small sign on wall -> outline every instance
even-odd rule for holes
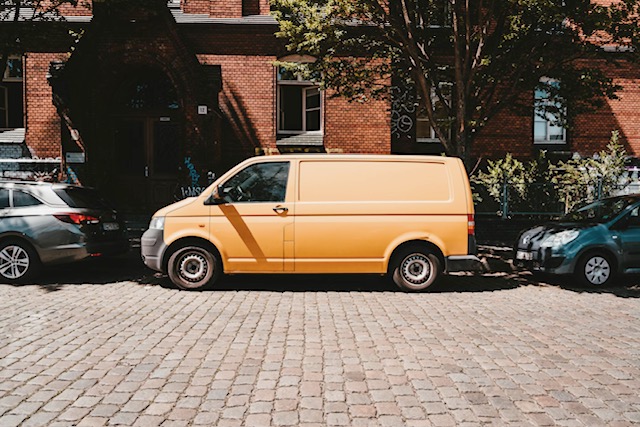
[[[81,164],[85,163],[85,153],[83,152],[69,152],[65,154],[66,162],[69,163],[81,163]]]
[[[204,115],[208,114],[208,107],[205,105],[199,105],[198,108],[198,114],[200,115]]]

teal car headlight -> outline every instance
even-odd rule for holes
[[[569,243],[577,238],[579,234],[579,230],[565,230],[558,233],[552,235],[546,238],[541,244],[541,248],[558,248]]]
[[[163,230],[164,228],[165,217],[153,217],[150,222],[149,229]]]

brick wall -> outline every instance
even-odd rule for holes
[[[224,115],[223,130],[226,134],[224,139],[230,139],[224,146],[225,163],[231,164],[242,158],[256,154],[255,148],[262,148],[267,152],[275,150],[275,82],[274,69],[272,63],[276,58],[271,56],[215,55],[197,55],[202,64],[221,65],[223,83],[222,91],[219,96],[220,107]]]
[[[574,126],[567,130],[567,145],[533,145],[533,107],[528,117],[505,111],[493,118],[479,134],[474,143],[473,152],[474,157],[501,158],[507,151],[517,157],[525,158],[534,156],[538,148],[570,152],[577,152],[584,156],[589,156],[606,148],[613,130],[620,131],[621,141],[630,155],[640,158],[640,70],[633,64],[620,61],[614,66],[603,63],[602,67],[613,82],[623,88],[618,94],[619,100],[603,99],[603,106],[593,112],[581,114],[575,121]],[[529,94],[530,102],[533,106],[533,95]]]
[[[92,0],[80,0],[76,6],[71,5],[69,4],[65,4],[61,5],[58,9],[61,15],[66,16],[91,16],[92,14],[91,8]]]
[[[25,140],[35,156],[42,157],[60,157],[61,131],[60,120],[52,103],[52,92],[46,78],[50,62],[54,60],[61,60],[65,58],[65,54],[37,53],[28,53],[25,58],[24,71],[25,88],[27,96],[25,106],[26,116],[25,120],[26,132]]]
[[[209,12],[210,16],[218,18],[238,18],[242,16],[242,8],[243,10],[242,0],[210,0],[210,8]]]
[[[348,153],[374,153],[387,154],[391,153],[390,106],[388,101],[371,101],[364,103],[349,102],[344,98],[340,97],[332,98],[330,92],[325,95],[324,136],[325,147],[329,152],[336,151],[342,151]]]
[[[640,71],[635,64],[621,62],[614,66],[603,65],[608,76],[612,78],[614,83],[624,87],[618,94],[619,99],[615,100],[605,99],[603,107],[594,112],[581,115],[576,122],[575,130],[571,131],[570,136],[574,150],[584,154],[589,155],[604,149],[608,143],[613,130],[619,130],[622,142],[629,154],[640,158]]]

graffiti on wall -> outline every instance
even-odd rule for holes
[[[391,88],[391,134],[393,142],[409,142],[415,140],[416,126],[416,118],[417,102],[414,88],[410,85],[400,82],[396,82]]]
[[[180,198],[195,197],[199,196],[206,188],[206,186],[200,186],[200,180],[201,176],[198,172],[196,168],[193,164],[190,157],[184,157],[184,164],[187,170],[189,179],[189,185],[179,187]]]

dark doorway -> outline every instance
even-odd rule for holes
[[[115,94],[112,109],[114,171],[115,183],[111,196],[120,209],[150,211],[172,202],[178,181],[181,156],[183,152],[184,124],[182,110],[175,88],[167,76],[155,70],[140,70],[123,81]]]

